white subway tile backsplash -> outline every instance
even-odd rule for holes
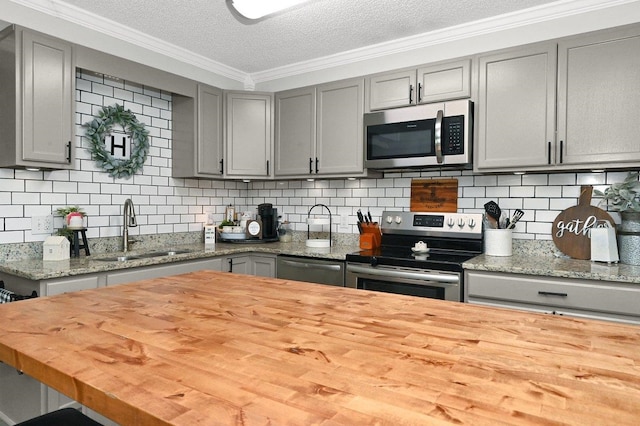
[[[78,205],[88,213],[89,238],[121,236],[123,202],[129,197],[134,201],[139,226],[131,230],[132,235],[196,231],[201,230],[209,212],[213,212],[216,221],[222,220],[227,204],[235,205],[237,211],[255,211],[258,204],[265,202],[272,203],[283,217],[292,222],[294,230],[307,231],[306,220],[310,208],[317,203],[326,204],[334,215],[346,216],[354,234],[357,210],[370,211],[377,221],[385,209],[409,210],[412,178],[454,177],[459,181],[458,211],[482,212],[484,203],[493,199],[508,213],[518,207],[526,211],[514,234],[519,239],[551,239],[551,224],[560,211],[577,204],[581,185],[597,185],[601,189],[626,177],[626,172],[534,174],[528,175],[476,175],[469,171],[401,171],[387,173],[384,178],[355,179],[240,182],[171,178],[172,112],[172,95],[161,90],[83,70],[76,72],[76,170],[38,172],[22,170],[0,169],[0,243],[17,243],[42,240],[47,236],[31,235],[31,216],[49,214],[59,207],[67,205]],[[142,171],[130,178],[115,179],[97,167],[90,154],[83,124],[90,122],[103,106],[116,104],[129,108],[150,133],[149,156]],[[56,217],[53,224],[61,226],[62,218]],[[592,205],[600,201],[595,196]],[[613,214],[615,220],[619,220],[619,215]]]

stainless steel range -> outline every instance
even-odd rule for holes
[[[482,221],[482,214],[410,212],[384,211],[382,217],[381,228],[382,232],[381,247],[371,250],[366,250],[347,255],[346,286],[361,289],[456,301],[463,301],[464,287],[462,263],[467,260],[482,253],[483,242]],[[428,250],[419,250],[415,245],[421,241],[425,243]]]

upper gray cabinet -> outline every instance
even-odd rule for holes
[[[640,164],[640,95],[640,27],[636,26],[615,30],[610,30],[559,42],[558,55],[558,138],[560,145],[559,161],[564,165],[572,166],[593,165],[630,167]]]
[[[546,43],[524,48],[520,48],[479,56],[479,93],[477,105],[477,116],[478,136],[474,153],[476,168],[480,171],[511,169],[518,170],[541,166],[546,166],[555,161],[553,146],[555,134],[556,43]]]
[[[223,176],[223,127],[222,123],[223,111],[223,94],[222,90],[209,86],[199,84],[197,90],[197,99],[185,96],[173,95],[173,115],[172,176],[177,177],[201,177],[218,178]]]
[[[0,138],[0,144],[3,154],[0,158],[0,167],[59,169],[73,169],[74,110],[75,70],[73,61],[71,44],[45,35],[12,26],[0,32]]]
[[[367,78],[367,88],[368,110],[371,111],[392,108],[470,97],[471,65],[471,59],[462,59],[454,61],[434,64],[416,69],[412,69],[377,75]]]
[[[275,144],[276,166],[276,177],[308,178],[313,177],[363,177],[368,173],[364,168],[363,112],[364,108],[364,78],[357,78],[326,84],[276,93],[276,137]]]
[[[640,67],[640,28],[636,25],[563,39],[558,42],[541,44],[492,53],[479,56],[478,132],[475,149],[474,170],[481,172],[509,172],[574,170],[580,169],[634,167],[640,164],[640,145],[637,141],[640,125],[637,115],[640,108],[640,99],[633,94],[640,93],[640,79],[637,71]]]
[[[257,92],[225,92],[225,155],[224,173],[225,177],[246,179],[259,178],[269,178],[273,176],[272,157],[272,151],[274,120],[272,112],[273,94]]]

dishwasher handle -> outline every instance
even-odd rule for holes
[[[347,272],[366,274],[371,276],[399,278],[404,279],[410,279],[424,281],[429,281],[455,285],[459,284],[460,280],[458,276],[454,275],[420,272],[414,272],[398,270],[373,268],[374,267],[365,267],[349,264],[347,267]]]
[[[321,264],[311,263],[296,261],[285,260],[281,260],[282,263],[288,266],[299,268],[306,268],[304,269],[312,268],[320,270],[335,271],[341,271],[341,265],[335,264]]]

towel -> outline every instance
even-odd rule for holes
[[[7,290],[3,288],[0,288],[0,303],[6,303],[13,302],[15,299],[15,293],[11,291]]]

